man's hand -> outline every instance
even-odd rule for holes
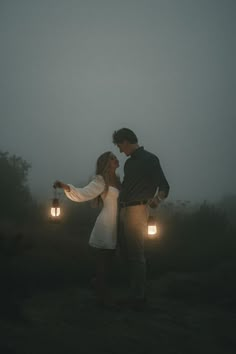
[[[149,204],[150,207],[153,208],[157,208],[162,201],[163,200],[164,200],[166,196],[164,192],[163,191],[159,191],[161,192],[158,192],[157,196],[154,197]]]
[[[166,197],[166,193],[163,191],[159,191],[157,196],[160,201],[164,200]]]
[[[153,209],[158,207],[160,203],[160,201],[157,196],[155,197],[154,197],[148,205]]]

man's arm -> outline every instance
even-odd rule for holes
[[[159,163],[160,171],[160,180],[158,192],[157,197],[161,200],[162,200],[168,197],[169,192],[170,188],[169,183],[168,183],[161,166]]]
[[[157,192],[155,196],[151,202],[149,204],[151,208],[155,208],[158,207],[161,202],[168,197],[169,192],[170,188],[169,183],[168,183],[161,166],[158,158],[158,182],[159,180]]]

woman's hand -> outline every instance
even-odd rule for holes
[[[63,183],[63,182],[56,180],[53,185],[53,188],[60,188],[69,192],[70,191],[70,187],[66,184]]]
[[[57,180],[56,180],[53,185],[53,188],[63,188],[62,185],[63,183]]]

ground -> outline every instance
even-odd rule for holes
[[[139,312],[125,309],[121,310],[103,310],[95,306],[93,296],[90,289],[84,285],[78,286],[77,284],[48,289],[38,290],[25,297],[20,299],[17,305],[17,298],[10,312],[5,312],[0,321],[0,328],[2,337],[0,346],[1,354],[33,354],[100,353],[106,354],[131,353],[143,354],[150,353],[170,354],[171,353],[232,354],[236,352],[235,330],[236,326],[236,313],[228,306],[209,301],[200,300],[196,297],[183,299],[179,296],[166,296],[163,289],[169,286],[168,281],[152,280],[150,288],[149,303],[146,310]],[[113,292],[117,294],[121,293],[120,288],[114,288]]]

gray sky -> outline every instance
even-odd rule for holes
[[[236,149],[235,68],[235,26],[236,2],[232,0],[88,0],[0,0],[0,72],[1,76],[0,91],[0,149],[22,157],[32,164],[30,183],[32,194],[42,199],[51,197],[53,180],[58,179],[77,185],[88,181],[94,173],[96,159],[103,151],[112,150],[120,160],[119,174],[123,176],[122,170],[125,159],[112,144],[112,131],[125,126],[135,131],[139,138],[140,145],[157,154],[171,187],[170,199],[201,201],[205,199],[214,201],[229,193],[236,193],[236,177],[235,154]]]

